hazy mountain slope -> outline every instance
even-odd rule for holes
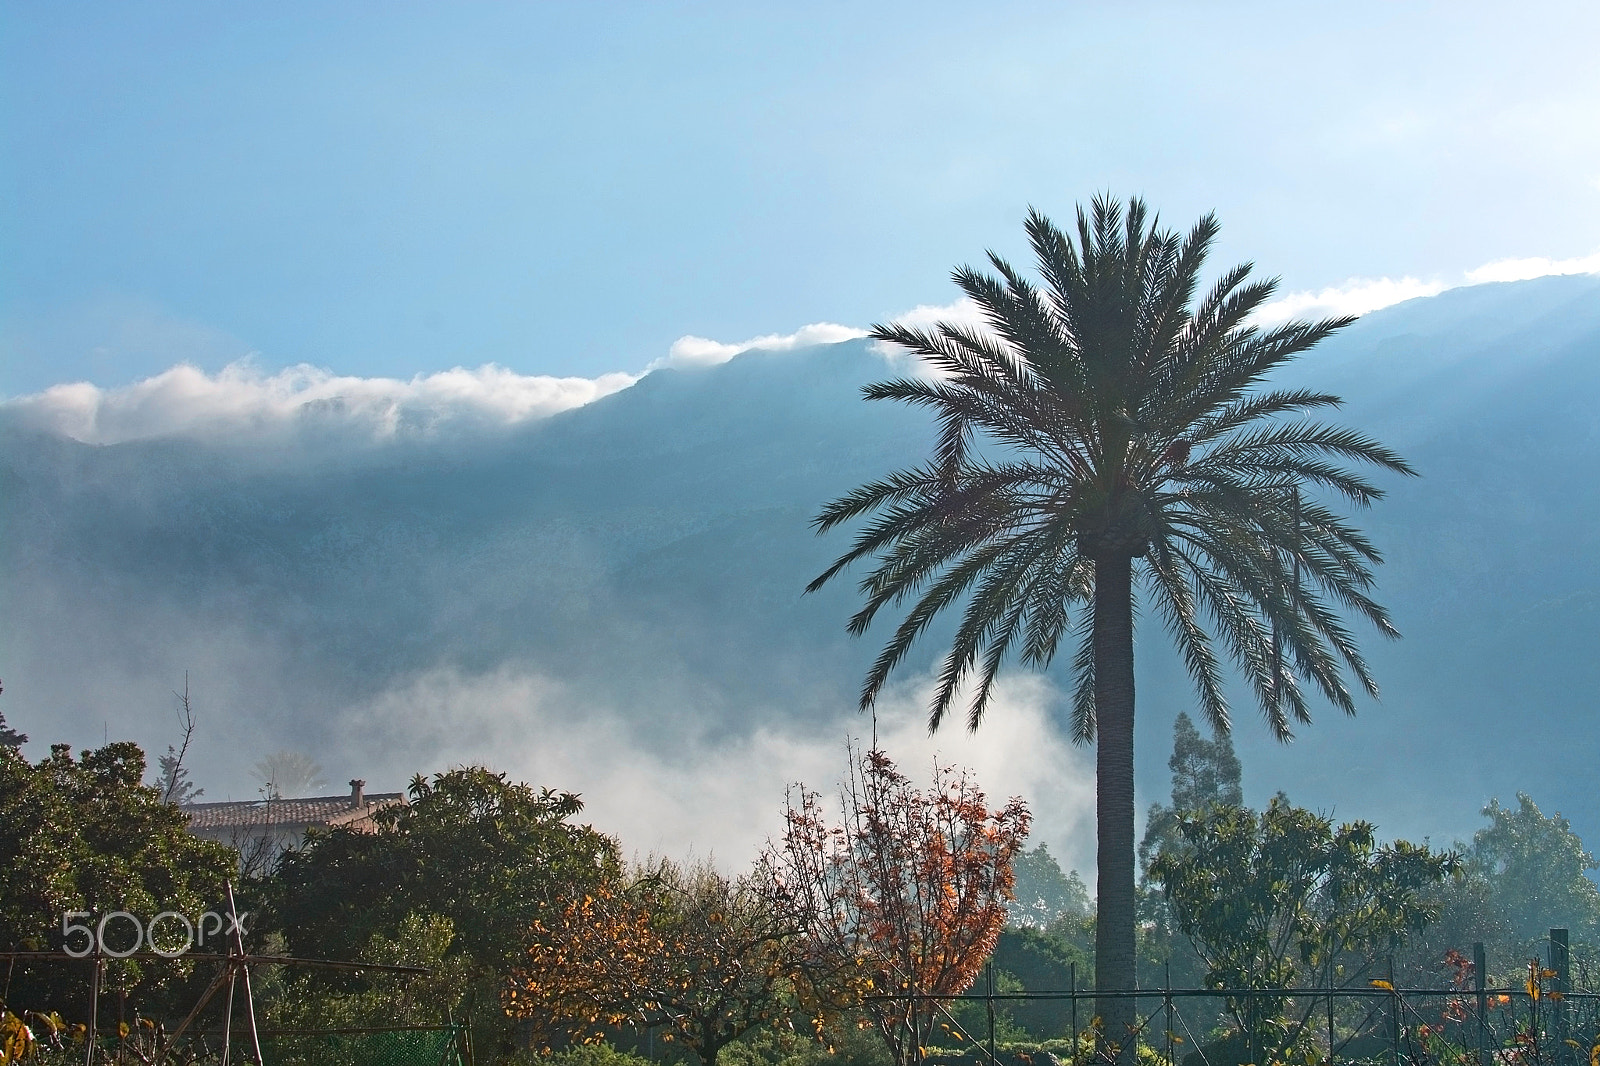
[[[565,749],[564,722],[602,721],[631,759],[691,767],[678,789],[694,792],[694,752],[773,737],[834,750],[860,677],[883,634],[852,642],[842,627],[857,598],[847,583],[810,598],[799,590],[847,541],[814,538],[807,525],[821,501],[920,456],[931,434],[921,415],[859,400],[859,386],[891,371],[862,341],[790,352],[750,352],[714,369],[656,372],[618,394],[518,430],[371,444],[325,430],[329,412],[309,412],[301,432],[271,444],[169,440],[96,447],[21,429],[0,415],[7,632],[3,649],[7,716],[39,740],[97,741],[104,731],[165,743],[170,690],[189,668],[226,725],[205,746],[202,783],[240,795],[240,771],[272,746],[315,751],[334,775],[374,765],[391,774],[468,756],[508,765],[538,749],[541,769],[577,764],[606,747]],[[1379,582],[1407,639],[1371,647],[1386,699],[1351,721],[1325,714],[1288,749],[1268,741],[1247,704],[1239,707],[1237,734],[1253,799],[1284,787],[1300,800],[1374,818],[1398,831],[1446,836],[1470,830],[1483,800],[1523,787],[1600,838],[1600,806],[1586,773],[1600,752],[1592,722],[1599,690],[1600,573],[1593,525],[1600,514],[1600,278],[1581,277],[1462,289],[1370,315],[1293,369],[1293,378],[1349,397],[1342,419],[1372,432],[1414,460],[1424,478],[1387,483],[1393,496],[1364,518],[1389,557]],[[1151,799],[1163,790],[1172,715],[1191,704],[1164,639],[1152,624],[1140,633],[1141,785]],[[526,711],[529,748],[510,748],[508,738]],[[1082,777],[1082,759],[1056,754],[1066,776]],[[950,755],[973,743],[953,734],[943,744]],[[931,642],[915,659],[922,670],[939,651]]]

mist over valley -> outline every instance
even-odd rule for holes
[[[847,536],[814,537],[809,522],[826,499],[924,457],[932,428],[918,412],[860,400],[859,387],[904,369],[860,338],[781,350],[750,349],[721,364],[669,366],[479,417],[477,401],[441,391],[408,404],[322,398],[277,421],[232,414],[213,378],[182,431],[104,440],[26,397],[0,405],[5,712],[37,759],[50,743],[133,738],[155,753],[175,739],[171,695],[187,675],[201,723],[191,761],[208,800],[253,796],[249,766],[273,749],[311,753],[335,783],[359,775],[376,791],[400,790],[413,774],[479,761],[535,783],[584,793],[588,818],[631,851],[708,852],[741,865],[776,824],[786,782],[831,786],[844,766],[843,740],[874,728],[855,708],[856,691],[887,627],[852,640],[843,626],[859,601],[849,580],[805,596],[803,586],[846,548]],[[1392,643],[1360,633],[1385,696],[1349,719],[1328,707],[1286,747],[1273,741],[1243,692],[1235,701],[1235,733],[1250,803],[1285,789],[1298,804],[1376,821],[1384,834],[1448,841],[1471,833],[1484,801],[1526,790],[1587,839],[1600,838],[1600,805],[1590,775],[1600,753],[1593,718],[1600,686],[1600,570],[1593,533],[1600,505],[1600,276],[1582,275],[1456,289],[1370,314],[1293,366],[1288,378],[1347,398],[1334,420],[1368,432],[1412,461],[1422,478],[1383,481],[1391,496],[1358,519],[1386,555],[1377,590],[1405,637]],[[927,738],[922,712],[947,621],[917,650],[878,712],[879,735],[903,767],[938,755],[973,767],[991,797],[1024,794],[1062,865],[1092,870],[1093,759],[1064,740],[1066,661],[1041,678],[1016,669],[978,734],[951,724]],[[1164,797],[1173,718],[1195,702],[1158,618],[1139,627],[1139,804]]]

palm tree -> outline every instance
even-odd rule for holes
[[[953,705],[966,703],[968,728],[978,727],[1003,662],[1048,667],[1064,637],[1074,644],[1071,735],[1080,743],[1096,742],[1098,869],[1096,988],[1101,993],[1134,988],[1133,632],[1136,589],[1172,633],[1213,729],[1230,728],[1221,661],[1228,658],[1245,677],[1276,736],[1289,739],[1291,722],[1309,723],[1308,690],[1354,714],[1347,675],[1373,696],[1377,688],[1341,615],[1353,611],[1388,636],[1397,636],[1383,608],[1368,596],[1379,554],[1363,534],[1317,500],[1319,494],[1365,505],[1383,495],[1350,464],[1412,474],[1405,461],[1365,435],[1308,419],[1305,412],[1342,404],[1336,396],[1299,389],[1265,389],[1267,375],[1353,319],[1258,328],[1248,318],[1274,293],[1275,280],[1249,282],[1249,264],[1226,271],[1195,306],[1202,266],[1219,226],[1208,214],[1185,237],[1159,229],[1143,202],[1098,198],[1077,216],[1077,242],[1033,210],[1025,226],[1044,286],[1036,286],[991,252],[996,277],[963,267],[952,278],[982,313],[988,328],[875,326],[871,336],[921,356],[932,373],[868,385],[864,395],[931,408],[939,422],[933,457],[833,500],[814,521],[819,532],[871,515],[850,549],[808,587],[813,592],[859,560],[871,558],[874,569],[859,583],[865,602],[848,627],[860,636],[884,607],[910,606],[863,682],[860,705],[867,709],[919,636],[946,608],[965,603],[933,697],[929,722],[935,730]],[[1135,1017],[1129,998],[1105,997],[1096,1006],[1114,1043]]]

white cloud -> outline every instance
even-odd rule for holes
[[[1286,294],[1263,306],[1253,318],[1257,324],[1271,326],[1293,318],[1310,319],[1328,316],[1361,315],[1411,299],[1429,296],[1460,286],[1528,280],[1545,276],[1600,273],[1600,252],[1589,256],[1557,260],[1544,257],[1510,258],[1494,261],[1464,272],[1459,282],[1426,281],[1410,276],[1399,278],[1352,278],[1339,285],[1316,291],[1299,291]]]
[[[186,362],[124,387],[104,388],[85,382],[56,385],[41,392],[0,402],[0,410],[27,424],[91,443],[105,444],[162,437],[230,437],[249,440],[311,428],[352,432],[373,441],[429,435],[445,429],[513,425],[583,405],[631,385],[644,375],[615,372],[592,378],[520,374],[494,364],[414,376],[410,380],[344,376],[303,364],[268,375],[245,358],[212,375]],[[1459,283],[1406,277],[1354,278],[1320,290],[1290,292],[1263,306],[1253,320],[1268,327],[1294,318],[1365,314],[1406,300],[1435,295],[1455,286],[1524,280],[1545,276],[1600,272],[1600,254],[1566,259],[1533,257],[1496,260],[1464,273]],[[732,344],[686,334],[646,368],[715,366],[751,349],[790,350],[864,337],[866,330],[822,321],[785,334],[768,334]],[[920,304],[889,319],[919,329],[946,322],[982,329],[985,318],[970,298],[943,305]],[[899,372],[929,374],[927,365],[890,345],[873,346]]]
[[[26,423],[90,443],[105,444],[162,437],[204,437],[224,434],[256,438],[300,428],[338,425],[353,428],[375,440],[429,434],[450,426],[507,426],[582,405],[632,384],[638,376],[615,372],[597,378],[528,376],[491,364],[474,369],[458,368],[408,379],[348,377],[303,364],[268,375],[248,361],[240,361],[213,375],[186,363],[125,387],[104,389],[86,382],[58,385],[41,392],[0,403],[0,409],[14,414]]]
[[[889,323],[919,330],[930,330],[944,323],[983,332],[987,326],[987,321],[976,303],[964,296],[951,303],[942,305],[922,304],[892,317]],[[872,347],[874,352],[886,360],[897,373],[933,378],[942,377],[942,373],[926,361],[895,345],[876,341]]]
[[[929,329],[936,325],[945,323],[977,329],[986,326],[986,320],[975,302],[964,296],[952,303],[943,305],[922,304],[893,317],[891,323],[917,329]]]
[[[625,854],[712,855],[727,869],[742,868],[756,857],[763,842],[779,831],[785,787],[797,781],[829,794],[843,774],[845,737],[870,734],[870,720],[849,713],[821,726],[813,721],[730,736],[708,733],[691,715],[656,715],[657,721],[681,722],[682,735],[665,744],[647,738],[617,709],[587,706],[582,693],[539,674],[504,666],[490,674],[466,675],[451,669],[432,670],[338,717],[336,747],[361,764],[370,781],[404,782],[414,773],[481,761],[535,785],[579,792],[585,799],[584,820],[621,840]],[[929,738],[923,711],[934,681],[926,677],[897,686],[879,703],[879,743],[914,781],[925,780],[934,758],[968,767],[993,804],[1021,793],[1035,812],[1034,840],[1045,840],[1061,861],[1090,872],[1093,860],[1093,773],[1086,754],[1062,739],[1049,714],[1057,694],[1042,677],[1018,677],[1003,683],[983,726],[975,735],[950,727]]]
[[[1438,281],[1424,281],[1409,276],[1398,279],[1384,278],[1352,278],[1337,286],[1328,287],[1316,292],[1304,291],[1289,293],[1262,306],[1253,317],[1255,324],[1271,326],[1296,318],[1310,320],[1348,315],[1360,315],[1411,299],[1436,295],[1450,286]]]
[[[826,322],[808,324],[789,334],[768,334],[737,343],[725,343],[694,335],[684,335],[671,345],[668,355],[654,361],[647,367],[647,371],[665,367],[699,367],[724,363],[741,353],[752,349],[775,350],[789,350],[845,341],[865,336],[865,331],[857,328]]]
[[[1547,276],[1600,273],[1600,252],[1589,256],[1557,260],[1544,257],[1511,258],[1494,261],[1465,273],[1468,284],[1518,281]]]

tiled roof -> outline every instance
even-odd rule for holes
[[[191,828],[197,830],[213,829],[282,827],[335,826],[366,820],[378,809],[404,801],[402,793],[368,794],[362,807],[353,806],[350,794],[322,797],[187,804],[182,808],[189,817]]]

